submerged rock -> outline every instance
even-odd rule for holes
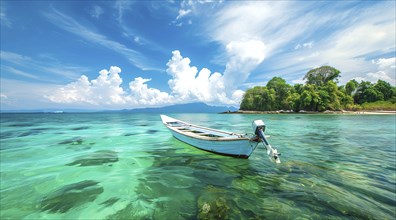
[[[103,192],[103,187],[99,186],[98,182],[90,180],[86,180],[73,184],[67,185],[57,190],[42,198],[40,204],[40,209],[44,211],[48,211],[54,213],[64,213],[73,208],[81,205],[85,203],[94,201],[97,197],[97,196]]]
[[[118,157],[117,152],[116,152],[109,150],[100,150],[84,156],[78,157],[71,163],[65,165],[71,166],[75,165],[82,166],[91,166],[102,165],[108,163],[113,163],[118,161]]]
[[[198,207],[199,211],[198,215],[198,219],[227,219],[229,218],[229,214],[230,206],[227,202],[226,197],[226,191],[222,189],[211,186],[208,186],[203,193],[198,199]]]
[[[45,130],[49,130],[49,128],[36,128],[32,129],[29,129],[29,131],[21,133],[21,134],[17,136],[19,137],[23,137],[27,136],[36,135],[43,133]]]
[[[30,127],[36,125],[33,123],[14,123],[16,124],[11,124],[8,126],[13,127]]]
[[[71,130],[85,130],[91,128],[88,126],[83,126],[81,127],[71,128]]]
[[[68,144],[75,145],[79,145],[83,144],[83,139],[80,137],[73,137],[75,138],[68,139],[61,142],[58,144]]]
[[[91,149],[91,147],[89,146],[83,145],[79,145],[77,146],[70,146],[65,148],[67,149],[71,149],[77,151],[83,151]]]
[[[259,193],[261,189],[259,185],[256,180],[250,177],[246,177],[242,178],[237,178],[232,181],[232,186],[237,189],[242,191],[243,192],[249,192],[255,194]]]
[[[103,205],[107,207],[109,207],[116,203],[118,200],[119,202],[119,198],[113,197],[101,203],[101,205]]]
[[[138,133],[128,133],[124,134],[124,136],[131,136],[138,135]]]
[[[158,130],[156,130],[150,129],[145,132],[148,134],[153,134],[158,132]]]

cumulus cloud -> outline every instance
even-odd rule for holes
[[[388,69],[386,68],[395,69],[396,67],[396,57],[392,57],[394,58],[381,58],[377,60],[372,60],[373,63],[377,64],[380,69]]]
[[[223,74],[216,72],[212,73],[209,69],[203,67],[200,71],[194,66],[190,66],[191,62],[189,58],[183,58],[179,51],[173,51],[173,56],[167,64],[168,68],[167,73],[173,77],[168,83],[174,97],[179,100],[188,101],[186,100],[202,101],[208,103],[217,103],[239,105],[244,93],[243,91],[237,89],[247,78],[252,70],[264,60],[265,56],[265,47],[264,43],[258,40],[249,40],[251,41],[230,42],[227,46],[227,52],[229,56],[229,60],[226,65],[226,68]]]
[[[387,81],[394,85],[396,84],[396,57],[392,57],[394,58],[381,58],[376,60],[372,60],[372,63],[376,65],[377,67],[377,71],[375,72],[370,72],[366,74],[363,76],[355,77],[356,80],[361,81],[366,81],[375,82],[379,80],[382,80]]]
[[[44,97],[55,103],[74,103],[115,108],[127,107],[132,108],[146,106],[160,106],[179,103],[200,102],[204,102],[210,104],[224,104],[238,106],[243,96],[244,91],[236,89],[248,76],[250,70],[263,61],[264,57],[264,51],[265,47],[263,43],[259,41],[248,41],[246,42],[231,42],[228,47],[228,51],[230,56],[230,60],[226,67],[224,74],[216,72],[212,73],[208,68],[202,68],[199,72],[196,66],[191,66],[191,60],[187,57],[182,57],[181,53],[177,50],[172,52],[172,57],[168,62],[166,72],[172,77],[168,82],[171,93],[164,92],[154,88],[150,88],[147,84],[151,79],[146,79],[141,77],[137,77],[129,83],[129,90],[124,90],[122,86],[123,81],[120,76],[121,70],[119,67],[113,66],[108,70],[101,70],[98,77],[90,81],[87,76],[83,75],[76,81],[55,89]]]
[[[213,103],[217,102],[230,104],[229,103],[237,104],[226,96],[223,76],[217,72],[211,74],[210,69],[204,68],[198,72],[198,69],[194,66],[190,66],[191,62],[189,58],[183,58],[178,50],[173,51],[173,55],[167,64],[168,67],[167,72],[173,78],[167,82],[172,91],[172,95],[177,99],[183,102],[192,101],[201,101],[209,103]]]
[[[226,88],[228,96],[232,92],[242,83],[247,79],[251,71],[255,68],[264,60],[266,47],[262,41],[258,40],[250,40],[248,41],[232,41],[226,45],[227,53],[229,57],[229,61],[227,62],[226,67],[224,74],[224,84]]]
[[[151,79],[146,79],[139,77],[138,77],[129,83],[130,93],[130,95],[126,96],[125,99],[126,102],[133,106],[142,106],[140,105],[149,106],[156,106],[161,105],[170,104],[173,102],[173,98],[167,93],[165,92],[161,92],[160,90],[152,88],[149,88],[147,84],[145,83],[151,81]]]
[[[61,103],[85,103],[95,105],[125,104],[126,102],[124,96],[125,92],[121,86],[122,80],[119,74],[121,71],[120,67],[112,66],[109,71],[103,70],[99,72],[99,76],[95,79],[90,81],[87,76],[83,75],[75,82],[69,84],[56,90],[50,95],[45,97],[54,102]]]

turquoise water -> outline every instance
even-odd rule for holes
[[[221,156],[198,150],[173,138],[170,133],[162,124],[158,114],[98,113],[62,114],[1,114],[1,140],[0,144],[1,162],[1,219],[198,219],[393,219],[396,214],[396,176],[395,115],[232,115],[210,114],[169,114],[173,117],[209,127],[242,133],[251,133],[251,120],[262,119],[267,123],[266,134],[272,136],[268,141],[282,153],[282,163],[277,165],[270,162],[261,144],[249,159],[240,159]]]

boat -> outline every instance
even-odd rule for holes
[[[270,145],[264,133],[265,129],[265,123],[261,120],[254,120],[252,123],[254,135],[241,134],[214,129],[188,123],[165,115],[160,115],[163,123],[171,132],[174,137],[179,140],[199,149],[221,155],[242,158],[249,158],[253,152],[257,147],[259,143],[263,143],[271,161],[276,163],[280,163],[280,153]]]

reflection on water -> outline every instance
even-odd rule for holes
[[[202,125],[242,133],[252,133],[250,126],[252,120],[260,118],[266,122],[271,144],[282,152],[282,164],[275,165],[268,160],[263,147],[259,146],[249,159],[240,159],[220,156],[201,151],[174,139],[162,124],[159,115],[152,114],[104,113],[86,114],[1,114],[1,157],[1,219],[15,218],[38,219],[63,219],[67,218],[94,219],[291,219],[299,218],[310,219],[393,219],[396,214],[396,175],[395,116],[349,115],[228,115],[206,114],[175,114],[171,116]]]

